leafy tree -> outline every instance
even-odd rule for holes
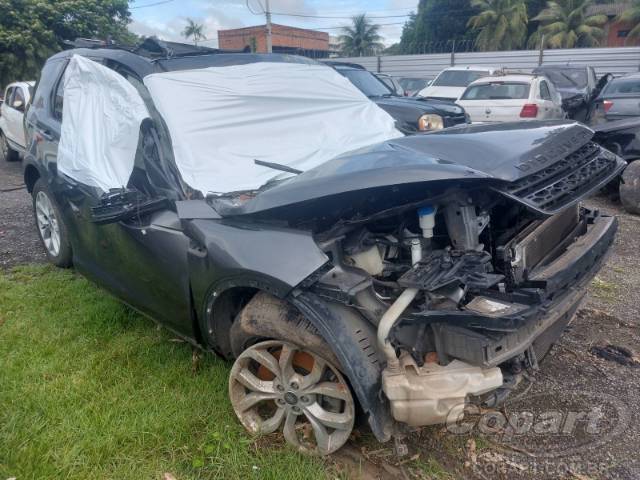
[[[631,23],[633,27],[628,34],[627,39],[634,39],[640,37],[640,0],[633,0],[632,2],[626,10],[616,18],[616,21]]]
[[[0,0],[0,87],[12,81],[35,79],[46,58],[62,49],[64,40],[73,40],[78,37],[110,39],[123,43],[130,43],[135,37],[127,31],[127,25],[130,21],[130,14],[127,0]]]
[[[538,47],[543,33],[545,47],[558,48],[591,47],[599,45],[601,39],[606,35],[603,26],[608,22],[606,15],[587,16],[586,12],[589,6],[593,4],[593,0],[558,0],[547,2],[547,7],[531,20],[540,22],[539,29],[529,38],[529,45],[533,48]]]
[[[472,0],[472,5],[480,9],[480,13],[474,16],[469,20],[468,25],[471,29],[478,32],[475,43],[478,48],[485,51],[510,50],[521,48],[526,40],[527,12],[526,6],[523,0]]]
[[[204,34],[204,25],[198,24],[192,19],[188,18],[187,21],[187,25],[183,31],[182,34],[186,39],[193,38],[194,44],[197,46],[198,41],[206,39],[206,37]]]
[[[366,13],[352,17],[352,26],[343,27],[343,33],[339,38],[341,45],[341,54],[347,56],[363,56],[375,54],[384,48],[381,42],[382,38],[379,34],[379,25],[373,24],[366,17]]]
[[[417,12],[410,17],[403,29],[401,40],[401,49],[403,53],[425,53],[437,51],[447,51],[451,49],[451,45],[454,40],[459,44],[464,41],[473,39],[473,35],[466,26],[470,18],[476,13],[476,9],[470,4],[470,0],[419,0]]]

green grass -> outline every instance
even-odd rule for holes
[[[192,351],[190,345],[173,341],[172,335],[126,307],[73,272],[44,267],[24,267],[0,276],[0,478],[35,479],[161,479],[166,471],[177,479],[324,478],[329,473],[321,460],[302,456],[285,446],[278,437],[250,439],[237,421],[227,398],[227,376],[230,364],[206,354],[196,372],[192,372]]]

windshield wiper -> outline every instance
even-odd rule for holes
[[[290,167],[286,165],[254,159],[254,164],[270,168],[277,170],[286,172],[298,175],[299,174],[303,173],[303,171]]]

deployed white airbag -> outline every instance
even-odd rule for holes
[[[143,80],[169,129],[176,163],[184,181],[193,188],[204,193],[221,193],[257,189],[280,172],[254,164],[255,159],[282,164],[304,171],[317,166],[345,152],[401,136],[392,117],[376,105],[346,79],[331,68],[319,65],[262,62],[250,64],[151,74]]]
[[[146,106],[136,89],[124,78],[112,70],[86,58],[74,54],[67,67],[64,77],[64,95],[62,128],[57,157],[57,167],[59,171],[81,183],[99,188],[105,192],[112,188],[120,188],[126,186],[133,169],[141,121],[149,116]]]

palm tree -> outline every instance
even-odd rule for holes
[[[616,21],[621,22],[629,23],[633,25],[633,27],[627,35],[627,39],[632,39],[636,38],[640,36],[640,0],[633,0],[629,7],[616,18]]]
[[[385,47],[381,42],[382,38],[378,33],[379,25],[372,24],[366,17],[366,13],[352,17],[352,26],[343,27],[343,33],[339,39],[341,46],[341,53],[345,56],[360,56],[371,55]]]
[[[479,31],[475,43],[480,50],[489,51],[518,49],[522,47],[526,39],[527,25],[527,9],[524,0],[471,0],[471,6],[480,9],[480,13],[472,17],[467,24],[471,29]]]
[[[187,17],[187,25],[181,34],[188,40],[191,36],[196,46],[200,40],[207,39],[203,32],[204,27],[202,24],[198,24],[193,20]]]
[[[547,1],[547,7],[531,20],[540,22],[538,29],[529,39],[529,45],[534,48],[538,46],[544,33],[544,47],[559,48],[568,48],[598,46],[605,33],[603,27],[607,21],[606,15],[587,16],[586,12],[589,6],[593,4],[593,0],[558,0],[554,1]]]

